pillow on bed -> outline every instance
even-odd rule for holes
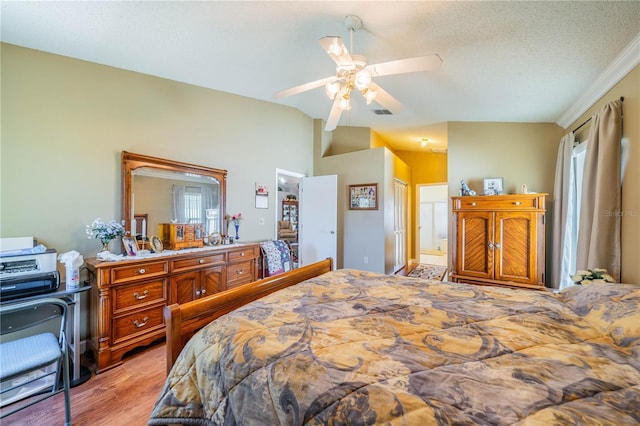
[[[640,346],[640,286],[627,284],[591,284],[587,285],[576,285],[563,290],[558,295],[574,312],[605,334],[610,336],[619,346],[627,347]]]

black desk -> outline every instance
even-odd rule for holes
[[[71,386],[73,387],[81,384],[85,382],[91,377],[91,373],[87,368],[80,365],[80,327],[81,305],[81,294],[90,290],[92,286],[83,284],[78,289],[66,289],[66,283],[61,281],[60,287],[57,291],[5,301],[1,304],[7,304],[50,297],[54,297],[63,299],[69,307],[73,307],[72,313],[73,321],[67,321],[67,328],[66,333],[69,350],[71,353],[71,360],[73,364],[73,369],[71,379]]]

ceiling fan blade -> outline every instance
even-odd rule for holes
[[[353,60],[341,38],[337,36],[327,36],[318,40],[320,44],[326,52],[340,68],[351,69],[355,67]]]
[[[423,56],[386,62],[370,65],[366,67],[372,74],[374,76],[381,76],[416,72],[434,70],[439,68],[443,62],[441,57],[437,54]]]
[[[397,100],[387,92],[374,82],[371,82],[370,87],[371,89],[375,90],[376,94],[374,101],[386,109],[387,109],[393,113],[396,114],[404,110],[404,106]]]
[[[342,110],[339,106],[340,101],[340,97],[337,95],[334,101],[328,118],[325,127],[325,131],[332,131],[336,128],[342,112]]]
[[[315,88],[324,86],[327,83],[335,80],[336,78],[335,76],[331,76],[326,78],[307,83],[300,85],[278,92],[274,94],[274,98],[278,99],[298,94]]]

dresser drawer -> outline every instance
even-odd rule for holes
[[[159,261],[157,262],[148,262],[141,264],[118,267],[116,266],[111,269],[111,283],[114,284],[136,280],[138,281],[142,279],[157,277],[165,275],[168,273],[168,261]]]
[[[258,257],[258,250],[259,250],[257,246],[253,246],[251,247],[245,247],[232,250],[228,251],[228,262],[232,262],[255,258]]]
[[[243,262],[239,262],[232,264],[227,265],[227,283],[226,288],[229,289],[244,284],[249,283],[253,281],[253,274],[254,260],[251,260]]]
[[[163,311],[164,305],[158,306],[138,311],[118,318],[114,318],[113,323],[113,344],[145,333],[164,328],[164,322]]]
[[[185,270],[191,269],[197,267],[220,264],[224,264],[226,260],[226,256],[224,252],[223,252],[195,258],[189,258],[172,261],[172,272],[179,272]]]
[[[130,309],[146,305],[167,301],[167,287],[166,285],[167,279],[158,279],[154,280],[139,283],[137,282],[132,284],[113,287],[113,313],[117,314]]]

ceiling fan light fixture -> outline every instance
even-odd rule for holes
[[[355,79],[354,83],[356,88],[360,90],[364,90],[368,88],[371,82],[372,78],[371,74],[368,70],[364,69],[362,69],[355,74]]]
[[[372,103],[372,101],[376,98],[377,92],[374,90],[370,88],[362,90],[362,93],[366,100],[366,104],[368,105]]]
[[[332,100],[334,100],[336,95],[337,95],[340,90],[340,85],[338,81],[331,81],[333,82],[328,82],[325,86],[325,91],[328,97]]]

